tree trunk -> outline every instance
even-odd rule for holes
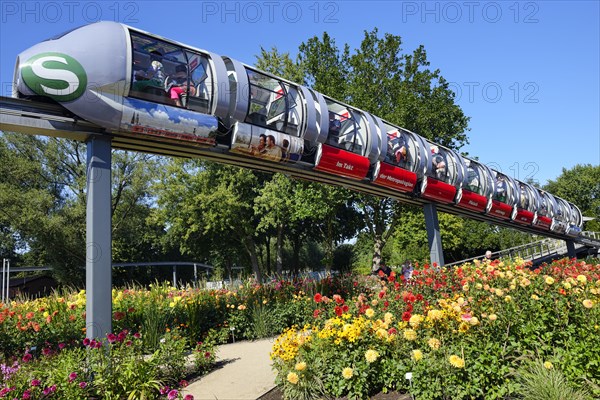
[[[299,255],[301,246],[301,242],[298,234],[297,236],[295,236],[292,242],[293,252],[293,257],[292,261],[293,271],[294,276],[298,276],[299,272]]]
[[[381,252],[383,245],[383,240],[381,236],[382,235],[375,235],[374,240],[373,256],[372,261],[372,271],[375,271],[379,269],[381,264]]]
[[[262,284],[263,280],[262,274],[259,266],[258,259],[256,251],[256,247],[253,238],[250,236],[246,236],[244,239],[244,244],[249,255],[251,260],[252,268],[256,278],[257,282]]]
[[[270,247],[271,237],[267,235],[266,238],[266,266],[267,274],[270,275],[271,275],[272,271],[271,270],[271,251]]]
[[[280,278],[282,276],[282,272],[283,254],[282,256],[283,248],[283,240],[284,226],[285,225],[281,224],[278,227],[277,232],[276,255],[276,268],[277,274]]]
[[[325,248],[325,270],[327,275],[330,275],[332,267],[333,261],[333,224],[330,217],[327,223],[327,230]]]

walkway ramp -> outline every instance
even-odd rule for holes
[[[195,400],[255,400],[274,388],[276,375],[271,366],[269,355],[274,342],[273,338],[251,341],[245,341],[218,346],[217,361],[223,364],[222,367],[212,372],[192,383],[182,391],[183,395],[192,394]]]

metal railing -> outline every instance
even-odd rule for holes
[[[568,253],[566,241],[552,238],[546,238],[544,239],[502,250],[492,253],[492,258],[508,258],[510,259],[521,258],[526,261],[532,261],[554,256],[561,256]],[[478,256],[447,264],[444,266],[452,266],[476,260],[481,260],[485,258],[485,255]],[[596,241],[600,239],[600,232],[586,231],[581,235]],[[574,243],[575,252],[576,251],[586,246],[580,243]]]

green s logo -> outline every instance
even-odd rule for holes
[[[38,54],[32,57],[25,62],[22,67],[22,76],[24,81],[29,88],[37,94],[50,97],[59,102],[71,101],[80,97],[85,91],[87,84],[87,76],[83,67],[77,60],[65,54],[50,52]]]

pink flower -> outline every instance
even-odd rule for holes
[[[176,389],[174,389],[170,391],[167,396],[168,398],[168,400],[173,400],[177,399],[179,393],[178,392]]]
[[[30,384],[31,384],[32,387],[35,387],[40,386],[41,382],[41,381],[37,379],[33,379]]]
[[[85,346],[89,346],[91,341],[90,340],[89,338],[85,338],[83,341],[83,345]]]
[[[83,389],[87,387],[87,382],[80,382],[79,385],[80,388]]]
[[[194,399],[193,395],[189,394],[185,396],[184,399],[185,400],[194,400]]]
[[[165,386],[163,387],[159,390],[159,392],[162,396],[163,395],[168,393],[170,389],[170,388],[166,386]]]
[[[78,378],[76,377],[78,376],[76,372],[73,372],[69,374],[68,380],[69,382],[73,382],[73,381]]]
[[[25,363],[30,362],[33,357],[30,353],[26,353],[22,358],[22,361]]]
[[[141,338],[141,334],[137,332],[133,334],[134,338],[139,339]]]
[[[22,399],[25,399],[26,400],[31,398],[31,394],[30,389],[29,391],[28,389],[23,392]]]
[[[60,343],[59,342],[58,347],[60,350],[64,349],[66,345],[64,343]]]
[[[107,336],[108,342],[112,344],[113,343],[117,340],[117,336],[113,333],[111,333],[107,334]]]
[[[179,382],[179,386],[181,387],[185,387],[184,388],[188,386],[189,384],[186,380],[182,380]]]

